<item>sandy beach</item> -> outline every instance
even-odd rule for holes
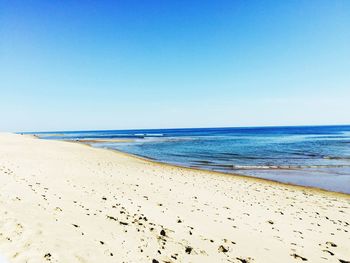
[[[41,140],[30,136],[0,133],[0,255],[9,262],[219,262],[350,262],[350,196],[316,189],[288,185],[251,178],[190,169],[161,164],[109,150],[94,148],[83,144],[60,141]]]

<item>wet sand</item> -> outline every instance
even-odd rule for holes
[[[165,165],[109,150],[93,148],[82,144],[59,141],[40,140],[33,137],[0,133],[0,254],[11,262],[223,262],[350,262],[350,196],[316,189],[281,184],[264,180]]]

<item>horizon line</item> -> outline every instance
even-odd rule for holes
[[[110,129],[76,130],[61,130],[53,131],[55,130],[47,131],[29,131],[23,132],[25,131],[13,132],[14,133],[18,134],[22,133],[24,134],[31,133],[53,133],[74,132],[88,132],[109,131],[121,131],[154,130],[175,130],[196,129],[223,129],[234,128],[232,129],[238,128],[236,129],[243,128],[283,128],[304,127],[342,127],[350,126],[350,124],[315,124],[313,125],[274,125],[252,126],[228,126],[206,127],[187,127],[159,128],[141,128],[119,129]]]

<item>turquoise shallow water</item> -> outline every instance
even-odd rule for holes
[[[329,190],[350,193],[350,126],[305,126],[301,127],[265,127],[243,128],[215,128],[181,129],[124,130],[99,131],[48,132],[33,133],[44,139],[62,139],[66,140],[89,139],[132,139],[132,142],[124,143],[94,143],[93,146],[114,149],[142,156],[162,162],[197,168],[220,171],[228,173],[237,173],[249,176],[254,176],[287,183],[317,187]]]

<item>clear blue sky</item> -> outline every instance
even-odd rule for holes
[[[330,124],[350,124],[350,1],[329,0],[281,1],[189,1],[185,0],[171,1],[60,1],[0,0],[0,130],[17,131],[190,127],[285,125]]]

